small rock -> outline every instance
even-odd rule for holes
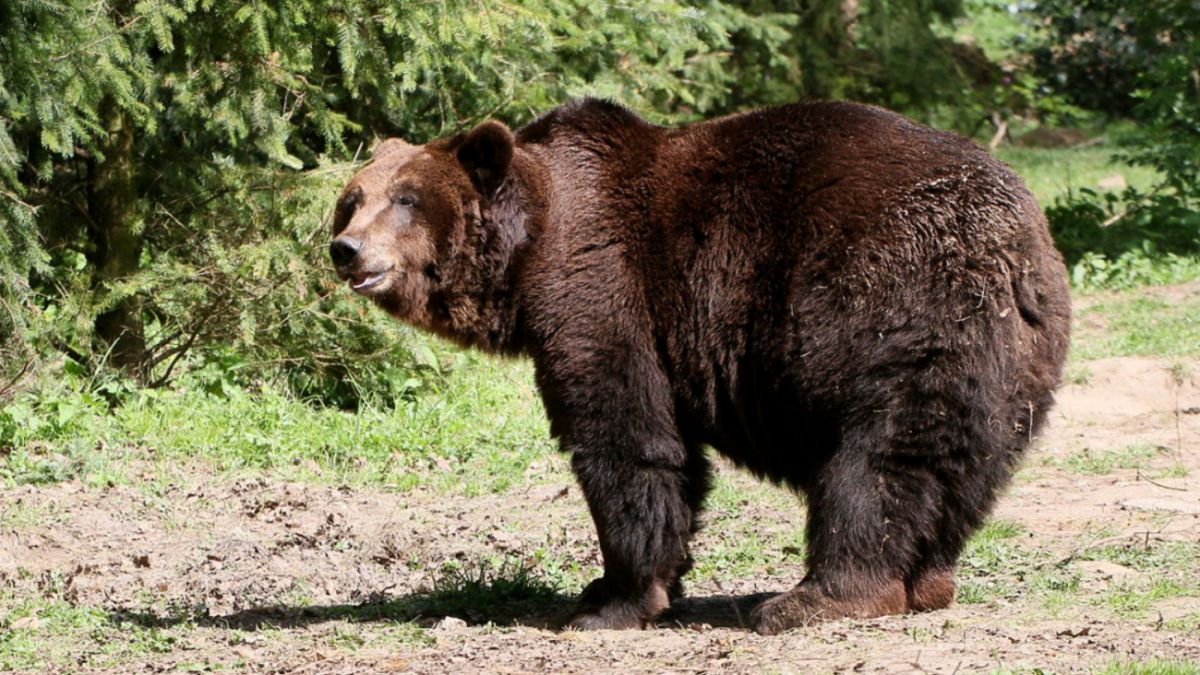
[[[1076,563],[1076,567],[1083,571],[1099,577],[1116,581],[1122,581],[1137,575],[1136,571],[1130,568],[1114,563],[1106,561],[1081,561]]]
[[[34,614],[29,616],[23,617],[12,622],[10,627],[13,629],[26,629],[35,630],[40,627],[40,620]]]
[[[462,619],[451,616],[447,616],[438,623],[437,628],[450,630],[467,628],[468,623]]]
[[[1118,173],[1119,174],[1113,174],[1100,179],[1097,184],[1100,188],[1120,190],[1127,188],[1127,182],[1124,176]]]

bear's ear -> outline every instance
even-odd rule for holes
[[[379,160],[403,150],[413,148],[412,145],[399,138],[392,137],[384,140],[375,147],[372,156],[372,160]]]
[[[488,121],[482,123],[469,132],[458,149],[456,155],[459,162],[467,171],[478,189],[486,196],[491,197],[503,182],[506,176],[513,156],[515,139],[511,130],[502,123],[495,121]]]

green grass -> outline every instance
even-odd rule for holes
[[[1119,143],[1107,138],[1098,145],[1061,149],[1004,147],[996,153],[1023,176],[1047,212],[1055,238],[1066,258],[1072,285],[1078,289],[1113,288],[1135,288],[1147,285],[1177,283],[1200,278],[1200,257],[1197,250],[1194,230],[1175,214],[1151,208],[1148,198],[1160,182],[1160,176],[1151,168],[1129,165],[1113,159]],[[1099,180],[1116,175],[1123,177],[1129,189],[1121,187],[1100,188]],[[1125,129],[1113,128],[1107,136],[1116,137],[1129,132]]]
[[[1200,543],[1190,542],[1152,542],[1147,545],[1139,544],[1113,545],[1090,549],[1079,557],[1086,560],[1103,560],[1116,563],[1136,570],[1160,573],[1186,572],[1200,569]]]
[[[1085,147],[1065,148],[1025,148],[1007,145],[1001,147],[995,152],[998,157],[1012,166],[1017,173],[1022,176],[1043,207],[1054,203],[1055,199],[1065,196],[1069,191],[1081,188],[1102,189],[1097,185],[1101,179],[1120,173],[1132,187],[1148,189],[1158,181],[1159,175],[1151,168],[1130,165],[1113,159],[1116,148],[1114,144],[1106,142]]]
[[[1167,629],[1192,634],[1196,634],[1200,629],[1200,612],[1194,612],[1183,616],[1173,618],[1165,621],[1164,625]]]
[[[1117,616],[1125,618],[1143,618],[1156,601],[1193,595],[1193,589],[1184,583],[1169,579],[1155,579],[1147,584],[1134,582],[1117,584],[1103,592],[1099,601],[1113,611]]]
[[[1184,299],[1169,299],[1128,291],[1117,293],[1105,293],[1094,297],[1087,307],[1076,312],[1073,333],[1073,358],[1077,361],[1119,356],[1156,356],[1175,359],[1200,357],[1200,298],[1190,296]]]
[[[169,628],[150,627],[115,618],[99,607],[74,605],[55,594],[46,597],[16,596],[5,594],[0,596],[0,671],[22,670],[40,672],[67,672],[73,667],[114,668],[133,657],[170,652],[179,647],[188,632],[196,627],[189,622],[181,622]]]
[[[1097,670],[1102,675],[1200,675],[1200,663],[1188,660],[1169,660],[1150,659],[1143,661],[1114,661]]]
[[[720,540],[702,551],[696,551],[696,565],[689,574],[690,578],[725,580],[752,577],[769,577],[802,568],[805,556],[805,542],[803,530],[798,527],[794,530],[763,536],[749,528],[744,531],[722,531]]]
[[[309,405],[268,386],[254,393],[233,387],[220,396],[187,389],[136,391],[110,413],[106,404],[69,377],[16,399],[0,413],[0,448],[11,448],[0,464],[0,480],[9,485],[56,482],[77,478],[93,486],[129,482],[131,461],[159,465],[159,479],[139,484],[152,491],[182,478],[161,465],[200,462],[217,473],[235,476],[268,471],[285,479],[383,486],[400,491],[424,484],[466,494],[501,492],[525,479],[533,460],[556,457],[528,363],[501,360],[455,350],[447,352],[456,365],[438,389],[392,409],[374,407],[352,412]],[[137,466],[139,477],[147,467]]]
[[[985,603],[997,599],[1015,597],[1021,590],[1012,574],[1013,570],[1031,567],[1037,553],[1028,549],[1020,541],[1026,529],[1018,522],[1001,519],[993,519],[977,532],[968,543],[959,563],[957,602],[965,605]]]
[[[805,560],[804,507],[802,498],[789,489],[764,483],[735,471],[717,471],[713,487],[706,501],[703,518],[705,539],[693,552],[697,562],[688,576],[692,579],[715,579],[719,581],[736,578],[772,576],[800,569]],[[752,504],[759,507],[769,507],[774,515],[769,523],[746,517],[746,506]]]
[[[1163,450],[1146,444],[1137,444],[1116,450],[1096,450],[1085,448],[1067,457],[1053,460],[1053,464],[1082,475],[1108,475],[1119,469],[1147,469],[1154,458],[1162,454]]]
[[[1079,385],[1085,385],[1089,383],[1093,374],[1091,368],[1084,363],[1074,360],[1070,360],[1067,364],[1063,377],[1063,382],[1068,384]]]
[[[1099,560],[1117,564],[1138,572],[1127,579],[1112,583],[1097,596],[1091,597],[1086,601],[1095,606],[1105,607],[1118,617],[1136,619],[1145,618],[1157,601],[1186,597],[1200,597],[1200,580],[1195,577],[1195,570],[1200,569],[1200,544],[1189,542],[1151,542],[1147,544],[1114,545],[1085,550],[1079,557],[1085,560]]]
[[[575,596],[582,587],[579,574],[563,572],[569,567],[535,556],[529,560],[510,557],[492,557],[444,564],[429,590],[400,598],[365,604],[322,607],[289,606],[289,611],[299,610],[306,617],[325,621],[368,622],[383,622],[398,629],[392,639],[422,641],[425,635],[404,625],[415,621],[455,617],[474,623],[503,623],[522,618],[558,612],[573,605]]]
[[[429,593],[404,601],[406,611],[425,616],[453,616],[473,620],[481,616],[493,621],[545,611],[546,607],[572,601],[562,591],[559,581],[550,578],[534,565],[511,559],[496,563],[488,561],[471,565],[456,565],[445,568]]]
[[[12,529],[16,530],[46,526],[59,517],[58,513],[60,509],[57,505],[34,505],[19,501],[17,502],[0,505],[0,530]]]
[[[1088,548],[1084,542],[1074,559],[1111,562],[1138,572],[1128,579],[1099,588],[1084,587],[1078,568],[1061,563],[1043,547],[1024,542],[1026,532],[1021,525],[1011,521],[993,520],[973,537],[960,560],[956,601],[963,605],[1025,601],[1040,614],[1052,617],[1075,616],[1080,612],[1101,609],[1118,618],[1139,619],[1146,617],[1157,602],[1175,598],[1200,596],[1200,581],[1194,574],[1200,567],[1200,544],[1185,542],[1151,542],[1147,545],[1116,545]]]

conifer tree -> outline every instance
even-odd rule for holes
[[[517,123],[573,94],[589,93],[616,98],[646,111],[701,110],[723,90],[727,73],[703,65],[728,40],[705,12],[671,0],[611,3],[588,0],[534,0],[523,2],[388,0],[288,0],[278,3],[220,2],[213,0],[11,0],[0,7],[0,212],[9,226],[0,229],[0,322],[10,354],[37,316],[59,321],[48,333],[59,349],[78,359],[105,360],[149,381],[180,353],[207,339],[252,339],[261,318],[238,295],[253,299],[252,274],[278,274],[299,251],[243,251],[246,244],[265,245],[268,232],[296,241],[312,231],[279,232],[296,215],[287,195],[307,180],[301,171],[358,156],[377,136],[401,134],[419,142],[492,115]]]

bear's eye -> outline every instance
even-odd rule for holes
[[[401,206],[409,207],[415,205],[415,200],[412,196],[408,195],[400,195],[394,198],[395,203]]]

